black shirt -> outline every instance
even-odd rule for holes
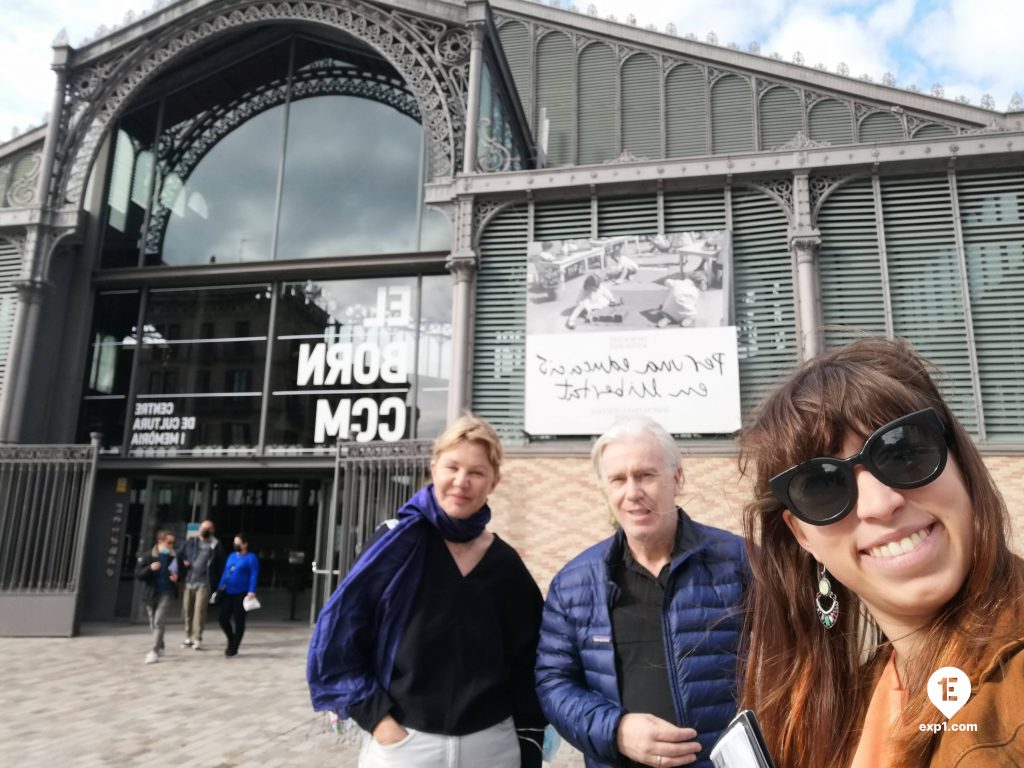
[[[427,534],[423,574],[395,660],[390,687],[349,708],[352,717],[364,730],[371,731],[388,712],[403,726],[435,734],[466,735],[492,726],[512,715],[518,728],[542,729],[546,722],[537,699],[534,682],[534,670],[543,602],[539,589],[515,550],[497,536],[478,564],[467,576],[463,576],[441,537],[431,527]]]
[[[616,668],[621,703],[627,712],[651,714],[679,726],[671,690],[663,624],[666,589],[672,561],[685,548],[683,519],[680,514],[674,548],[670,560],[655,577],[634,559],[624,539],[620,559],[614,563],[612,576],[618,590],[611,612]],[[625,765],[639,765],[627,760]]]

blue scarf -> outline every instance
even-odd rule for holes
[[[492,513],[486,504],[467,520],[450,518],[439,505],[431,483],[416,493],[397,513],[398,524],[375,542],[358,560],[320,613],[311,640],[307,663],[307,675],[314,711],[336,711],[342,719],[348,717],[348,707],[389,686],[396,653],[404,632],[422,574],[428,526],[433,526],[446,541],[468,542],[482,535]]]

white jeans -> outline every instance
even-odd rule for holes
[[[448,736],[407,729],[408,735],[397,743],[385,746],[380,744],[369,734],[365,734],[358,764],[359,768],[520,768],[519,742],[512,719],[509,718],[491,727],[465,736]]]

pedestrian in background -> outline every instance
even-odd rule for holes
[[[254,598],[259,571],[259,562],[257,556],[249,551],[247,535],[239,532],[234,539],[234,550],[227,559],[217,590],[220,604],[219,623],[227,638],[226,657],[236,656],[245,631],[246,613],[243,602],[247,597]]]
[[[144,583],[143,597],[149,620],[153,643],[152,647],[145,657],[145,664],[157,663],[164,650],[164,638],[166,619],[171,603],[177,596],[176,584],[179,575],[175,572],[174,533],[161,529],[156,536],[156,543],[150,552],[138,557],[135,577]]]
[[[184,581],[183,600],[183,615],[185,626],[185,638],[180,647],[200,651],[210,595],[219,582],[225,566],[226,552],[214,534],[215,528],[212,521],[205,520],[200,523],[199,536],[187,539],[178,554],[178,565],[179,577]]]

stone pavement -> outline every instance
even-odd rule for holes
[[[142,663],[149,646],[149,631],[142,625],[84,625],[82,635],[73,639],[0,638],[0,764],[22,768],[117,768],[124,766],[191,768],[356,768],[358,749],[330,731],[325,716],[311,711],[304,673],[310,628],[301,623],[250,623],[238,657],[225,658],[223,637],[215,625],[207,630],[207,645],[203,651],[180,650],[181,624],[168,626],[166,655],[155,665]],[[552,768],[580,768],[580,754],[564,743]]]

